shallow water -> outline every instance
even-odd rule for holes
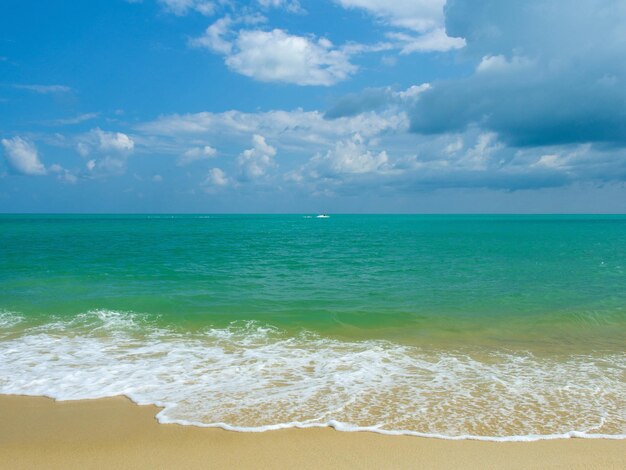
[[[288,426],[332,425],[340,429],[366,429],[458,438],[523,439],[569,435],[625,437],[626,431],[626,216],[332,216],[328,220],[296,216],[0,216],[0,393],[46,395],[61,399],[88,398],[125,394],[137,402],[164,405],[159,420],[255,431]]]

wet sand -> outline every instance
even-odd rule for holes
[[[567,439],[531,442],[508,442],[452,441],[404,436],[387,436],[364,432],[352,433],[340,432],[330,429],[292,429],[259,433],[239,433],[210,428],[159,424],[154,417],[159,408],[152,406],[137,406],[124,397],[64,402],[38,397],[0,396],[0,469],[71,469],[246,468],[400,468],[445,469],[455,468],[498,469],[506,468],[529,469],[626,469],[626,440],[584,439]]]

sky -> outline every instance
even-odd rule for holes
[[[92,0],[85,2],[34,0],[3,0],[0,5],[0,212],[42,212],[343,213],[626,213],[626,2],[619,0],[254,0]]]

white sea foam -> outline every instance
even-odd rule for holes
[[[8,311],[0,310],[0,330],[6,330],[17,325],[23,321],[23,317],[15,313]]]
[[[158,415],[159,422],[218,427],[232,430],[256,432],[282,428],[331,426],[342,431],[372,431],[388,434],[405,434],[453,439],[530,440],[569,437],[626,438],[626,355],[620,354],[596,356],[580,355],[553,359],[491,351],[479,357],[459,352],[425,351],[418,348],[381,341],[342,342],[307,333],[291,337],[277,329],[247,322],[193,333],[158,327],[137,314],[101,310],[18,330],[19,315],[4,312],[0,316],[0,331],[13,330],[10,335],[0,335],[0,394],[46,395],[59,400],[80,399],[125,395],[140,404],[155,404],[164,408]]]

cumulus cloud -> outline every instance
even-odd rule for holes
[[[134,150],[134,140],[126,134],[121,132],[116,132],[104,131],[99,128],[95,128],[85,134],[80,135],[76,139],[76,150],[81,156],[86,157],[95,151],[102,152],[129,153]]]
[[[413,141],[411,146],[400,146],[398,139],[380,140],[376,138],[367,141],[357,136],[342,140],[326,151],[316,153],[300,168],[285,175],[287,181],[314,194],[331,196],[341,194],[361,194],[365,191],[384,191],[398,193],[448,188],[481,188],[512,191],[566,186],[578,182],[590,182],[597,184],[623,181],[626,177],[626,162],[618,153],[595,150],[588,145],[529,148],[519,149],[507,146],[493,133],[471,129],[462,134],[424,137]]]
[[[5,158],[9,165],[18,173],[25,175],[42,175],[46,174],[46,168],[40,160],[37,148],[35,144],[18,136],[8,139],[2,139],[1,142],[5,152]]]
[[[312,194],[358,194],[364,190],[400,192],[444,188],[485,188],[503,190],[519,190],[561,186],[581,181],[602,184],[626,179],[626,159],[612,148],[594,148],[588,144],[512,147],[495,131],[474,124],[457,132],[445,132],[434,135],[418,135],[409,133],[409,121],[404,108],[420,103],[424,96],[432,91],[426,83],[403,90],[375,89],[374,98],[382,96],[380,103],[374,99],[375,106],[365,107],[356,99],[344,106],[340,117],[330,119],[319,111],[273,111],[250,113],[235,111],[163,116],[157,120],[139,125],[136,131],[150,142],[165,148],[181,148],[179,155],[189,149],[189,141],[214,142],[236,157],[205,182],[206,187],[235,187],[246,184],[270,184],[275,187],[287,184]],[[278,153],[289,156],[277,171],[276,157]],[[248,139],[254,140],[252,147],[232,152]]]
[[[345,159],[334,164],[335,171],[358,174],[357,164],[367,165],[367,159],[372,159],[373,164],[380,163],[385,154],[368,148],[358,149],[362,154],[349,156],[349,151],[355,146],[376,141],[383,137],[391,139],[398,134],[405,135],[408,129],[408,118],[405,113],[396,109],[377,112],[364,112],[353,116],[339,117],[332,120],[326,119],[322,112],[297,109],[292,111],[281,110],[252,113],[233,111],[218,113],[205,112],[192,114],[163,116],[154,121],[139,125],[136,130],[146,143],[178,155],[189,150],[189,140],[217,142],[219,148],[235,149],[240,146],[242,141],[250,139],[253,143],[252,147],[241,149],[232,163],[232,185],[270,182],[282,179],[278,171],[269,171],[277,168],[276,155],[280,152],[290,156],[285,165],[285,173],[291,172],[305,160],[315,154],[329,166],[336,153]],[[196,156],[202,147],[194,147],[192,153]],[[405,90],[396,94],[413,93]],[[355,160],[350,168],[350,157]],[[175,148],[181,148],[181,152],[175,152]],[[226,150],[226,156],[233,151]]]
[[[241,29],[235,32],[232,28],[238,22],[244,22],[248,24],[260,21],[258,17],[241,18],[235,21],[229,17],[223,17],[208,27],[203,35],[191,41],[191,45],[207,48],[214,52],[225,55],[225,63],[231,70],[259,81],[290,83],[300,85],[314,85],[329,86],[346,79],[358,69],[351,63],[349,55],[346,51],[333,45],[328,39],[305,36],[292,35],[281,29],[275,29],[268,31],[257,29]]]
[[[340,46],[335,45],[325,37],[292,34],[283,29],[255,28],[251,26],[267,22],[267,18],[251,7],[237,8],[232,4],[232,12],[212,23],[201,36],[191,39],[189,45],[197,47],[202,47],[224,56],[225,64],[233,71],[260,81],[289,83],[308,86],[330,86],[347,79],[357,72],[357,66],[351,62],[351,58],[358,54],[397,50],[404,54],[415,52],[439,52],[462,48],[465,44],[464,38],[447,36],[443,23],[443,6],[446,0],[426,0],[391,2],[372,0],[337,0],[340,5],[346,8],[361,8],[392,28],[386,34],[388,41],[372,44],[362,44],[350,42]],[[283,0],[257,0],[257,8],[279,7],[291,11],[302,11],[299,2]],[[176,11],[185,12],[189,10],[192,0],[176,0]]]
[[[564,0],[530,0],[526,2],[503,2],[492,0],[477,4],[469,0],[450,0],[446,7],[446,27],[450,34],[467,38],[466,56],[477,63],[475,73],[469,77],[433,83],[433,88],[422,95],[411,114],[411,127],[413,131],[424,134],[460,132],[474,125],[495,133],[507,144],[519,147],[588,143],[626,145],[626,61],[626,34],[623,26],[626,21],[626,3],[616,0],[582,0],[574,5]]]
[[[123,174],[126,170],[128,156],[134,151],[135,145],[133,138],[122,132],[117,132],[105,131],[99,128],[95,128],[86,133],[80,135],[74,138],[76,151],[84,158],[91,157],[86,163],[85,167],[87,171],[86,175],[90,177],[97,177]]]
[[[111,151],[121,152],[132,151],[134,148],[134,141],[126,134],[119,132],[107,132],[100,129],[96,129],[91,132],[96,136],[99,143],[99,148],[104,151]]]
[[[356,67],[350,63],[347,55],[333,46],[331,42],[324,38],[316,39],[301,36],[291,35],[280,29],[275,29],[269,32],[263,31],[242,31],[237,38],[236,45],[237,51],[226,59],[226,64],[232,69],[244,75],[263,81],[274,81],[292,83],[300,85],[330,85],[343,80],[356,71]]]
[[[252,139],[253,147],[242,152],[238,158],[238,164],[240,169],[241,179],[245,181],[255,180],[264,176],[269,169],[276,166],[274,159],[276,153],[276,149],[267,143],[262,135],[255,134]]]
[[[214,192],[219,189],[232,185],[232,181],[230,177],[220,168],[215,167],[210,169],[207,175],[202,184],[203,187],[206,192]]]
[[[178,161],[178,165],[181,166],[188,165],[197,161],[213,158],[216,154],[218,150],[208,145],[204,145],[206,146],[194,147],[187,150],[179,157]]]
[[[354,134],[351,138],[336,143],[334,147],[326,152],[324,155],[319,154],[315,155],[307,165],[307,169],[310,175],[314,177],[335,177],[339,175],[350,174],[359,174],[379,172],[383,172],[390,169],[388,154],[384,150],[378,153],[374,153],[368,149],[362,137],[358,134]]]

